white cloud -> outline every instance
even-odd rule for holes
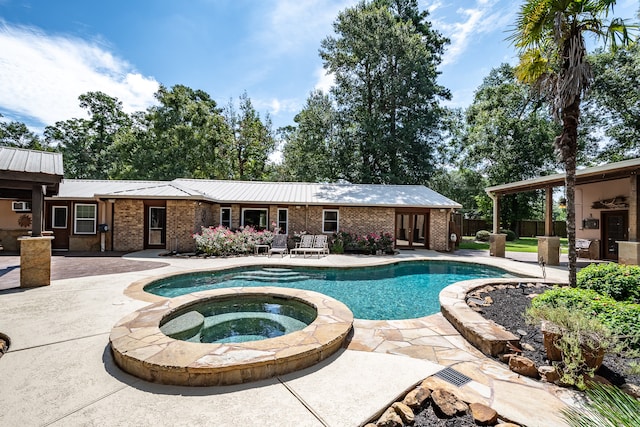
[[[506,2],[507,6],[503,4],[498,4],[498,0],[476,0],[475,7],[457,9],[456,14],[464,20],[455,23],[453,17],[448,17],[446,21],[442,18],[434,20],[434,24],[446,36],[450,38],[451,42],[444,55],[442,65],[446,65],[454,63],[466,52],[470,44],[478,41],[480,35],[498,31],[502,33],[509,23],[513,21],[513,17],[517,6],[510,2]]]
[[[2,75],[0,79],[0,108],[9,116],[26,117],[45,125],[53,124],[57,121],[86,116],[86,112],[79,107],[78,96],[89,91],[101,91],[122,101],[125,111],[130,112],[145,109],[156,101],[153,96],[159,85],[155,79],[137,73],[129,63],[115,56],[103,47],[95,43],[64,35],[50,35],[31,27],[14,27],[0,21],[0,68]]]
[[[321,40],[325,37],[333,33],[332,26],[339,12],[350,6],[357,4],[358,0],[278,0],[270,9],[264,22],[265,28],[259,33],[259,39],[269,47],[269,51],[278,54],[301,50],[311,45],[318,47]]]
[[[295,99],[284,99],[273,98],[269,99],[252,99],[253,106],[258,112],[266,110],[271,116],[276,116],[280,113],[294,113],[299,111],[300,107],[300,102]]]
[[[317,81],[314,87],[314,89],[323,91],[326,94],[328,94],[330,90],[335,84],[335,75],[332,73],[327,73],[324,68],[319,68],[316,72]]]

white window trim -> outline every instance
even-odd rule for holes
[[[241,213],[241,226],[243,227],[245,226],[244,221],[244,215],[245,211],[258,211],[258,210],[267,212],[266,213],[266,229],[269,229],[269,209],[267,208],[242,208]]]
[[[74,206],[74,234],[87,235],[96,234],[97,220],[97,204],[77,203]],[[90,206],[94,208],[93,227],[93,232],[81,232],[77,231],[78,220],[77,215],[77,206]],[[82,221],[86,221],[91,220],[88,218],[81,218]]]
[[[232,222],[232,208],[230,207],[221,207],[220,210],[220,219],[219,224],[222,225],[223,225],[223,210],[228,210],[229,212],[229,223],[228,228],[231,228]]]
[[[325,213],[330,212],[336,212],[336,230],[335,232],[339,232],[340,228],[340,218],[339,209],[323,209],[322,220],[322,232],[326,234],[330,234],[334,232],[335,231],[328,230],[330,231],[325,230]]]
[[[15,212],[31,212],[32,210],[30,201],[13,201],[12,204],[12,210]]]
[[[284,234],[288,235],[289,216],[288,212],[288,208],[278,208],[277,211],[276,225],[280,230],[280,212],[285,210],[286,214],[286,219],[284,231],[283,235]]]
[[[68,207],[66,206],[52,206],[52,211],[51,224],[53,229],[67,229],[68,227]],[[56,219],[55,211],[59,209],[63,209],[65,212],[65,220],[66,218],[65,224],[63,227],[55,225],[55,217]]]

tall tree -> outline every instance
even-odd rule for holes
[[[81,107],[87,110],[90,119],[78,118],[57,122],[53,125],[45,128],[45,138],[49,145],[56,146],[63,155],[65,163],[65,176],[69,178],[80,178],[105,179],[112,178],[117,172],[115,168],[117,157],[115,146],[119,133],[130,126],[130,117],[123,111],[121,102],[115,98],[101,92],[89,92],[79,97]]]
[[[119,148],[121,155],[130,159],[129,164],[122,169],[121,177],[126,178],[168,180],[178,178],[228,178],[230,171],[229,153],[230,149],[230,130],[214,100],[203,90],[195,90],[183,85],[176,85],[171,88],[161,86],[155,96],[160,104],[149,108],[145,114],[136,114],[133,128],[123,138]]]
[[[350,153],[343,150],[344,146],[340,142],[340,130],[337,113],[329,96],[320,91],[314,91],[309,96],[301,112],[296,115],[294,119],[296,126],[290,128],[284,133],[285,145],[283,150],[284,166],[290,179],[297,181],[316,182],[334,182],[341,179],[349,179],[349,166],[352,160]]]
[[[515,26],[511,39],[521,52],[516,74],[524,82],[531,85],[548,100],[553,116],[562,123],[562,132],[554,139],[554,146],[565,168],[566,177],[565,186],[567,205],[567,230],[569,249],[569,283],[575,287],[576,279],[575,220],[575,192],[578,133],[581,100],[592,80],[592,71],[587,56],[584,35],[589,32],[599,38],[604,38],[614,50],[618,43],[627,44],[631,41],[629,29],[621,19],[607,19],[616,2],[612,0],[526,0],[518,13]]]
[[[231,131],[231,138],[230,159],[232,163],[232,178],[242,180],[263,180],[267,175],[267,168],[269,156],[275,148],[275,141],[270,117],[266,115],[264,123],[256,111],[246,92],[240,96],[239,110],[237,113],[231,101],[225,112],[226,119]]]
[[[28,128],[23,122],[11,121],[6,122],[0,121],[0,146],[4,146],[22,148],[36,150],[46,150],[47,146],[43,142],[39,136],[30,130]],[[3,118],[2,114],[0,114],[0,118]]]
[[[590,57],[593,65],[594,79],[586,99],[585,115],[592,119],[597,120],[608,140],[599,156],[602,161],[617,161],[640,156],[640,84],[640,44],[636,43],[626,48],[621,48],[614,52],[608,51],[601,51]]]
[[[431,155],[438,138],[438,122],[442,112],[437,102],[450,97],[450,93],[436,82],[444,46],[449,41],[432,29],[426,12],[420,12],[414,0],[375,0],[369,2],[365,1],[340,13],[334,24],[335,35],[322,40],[320,53],[325,69],[335,75],[335,86],[331,89],[337,104],[345,139],[354,145],[353,152],[357,160],[352,166],[352,181],[378,183],[417,183],[427,181],[434,167]]]
[[[546,106],[528,87],[517,80],[512,67],[503,63],[500,67],[492,69],[475,93],[474,100],[466,112],[466,131],[461,141],[460,151],[460,162],[462,166],[484,174],[489,185],[496,185],[533,178],[552,171],[557,167],[551,142],[558,131],[558,127],[547,112]],[[535,191],[506,196],[501,204],[500,217],[506,222],[505,227],[515,231],[518,220],[534,218],[536,203],[540,196]]]

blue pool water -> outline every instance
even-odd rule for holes
[[[216,272],[186,274],[156,281],[146,286],[144,291],[166,297],[174,297],[193,292],[229,287],[276,286],[316,291],[341,301],[349,307],[356,318],[375,320],[388,320],[417,318],[440,312],[438,293],[445,287],[453,283],[465,280],[480,278],[514,277],[505,271],[497,268],[476,264],[445,261],[420,261],[418,262],[404,262],[375,267],[347,268],[303,268],[293,267],[285,268],[261,267],[241,268]]]

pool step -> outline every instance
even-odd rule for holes
[[[247,271],[234,276],[233,280],[241,280],[261,282],[280,282],[284,283],[308,280],[311,277],[289,269],[277,268],[263,268],[265,269],[254,271]]]

